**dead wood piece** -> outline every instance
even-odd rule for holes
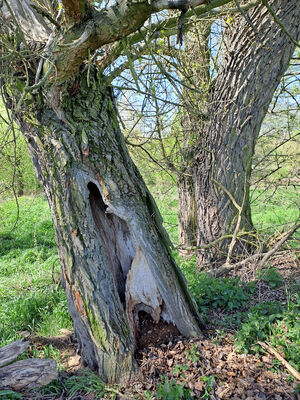
[[[27,359],[25,360],[21,360],[0,369],[0,389],[9,389],[17,391],[22,391],[45,386],[53,380],[57,378],[57,366],[55,360],[47,359]]]
[[[277,351],[265,343],[260,341],[258,341],[258,344],[265,350],[276,357],[296,379],[300,381],[300,373],[287,362]]]
[[[8,364],[17,359],[17,357],[25,351],[28,347],[30,342],[28,341],[25,342],[21,340],[19,340],[14,342],[0,348],[0,367],[4,366]]]

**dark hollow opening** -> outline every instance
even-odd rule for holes
[[[94,183],[90,182],[88,184],[88,188],[90,192],[89,198],[90,202],[92,201],[97,203],[98,208],[102,210],[104,213],[107,209],[107,205],[104,202],[98,188]]]
[[[161,344],[167,344],[180,334],[177,328],[172,324],[170,324],[160,319],[158,323],[155,323],[150,315],[146,312],[142,310],[138,312],[137,332],[136,337],[136,343],[137,351],[142,350],[151,346],[157,346]]]
[[[96,184],[89,182],[88,187],[90,193],[89,198],[92,213],[94,221],[101,239],[102,244],[106,259],[112,272],[117,290],[121,301],[125,308],[125,288],[127,274],[131,266],[135,254],[136,244],[126,222],[126,221],[111,213],[107,212],[108,207],[104,202],[100,192]]]
[[[108,263],[114,278],[115,284],[122,303],[125,304],[125,279],[118,256],[116,236],[116,228],[112,214],[106,213],[108,207],[103,200],[100,191],[94,183],[90,182],[88,188],[90,192],[89,197],[92,213],[98,232],[101,238],[103,248]]]

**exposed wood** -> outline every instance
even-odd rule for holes
[[[17,391],[22,391],[45,386],[53,380],[57,378],[57,366],[55,360],[47,359],[27,359],[25,360],[21,360],[0,369],[0,389],[9,389]]]
[[[300,381],[300,373],[287,362],[277,351],[265,343],[260,341],[258,341],[258,344],[265,350],[276,357],[287,369],[291,374],[293,376],[299,381]]]
[[[30,343],[29,341],[23,342],[25,341],[19,340],[14,342],[0,348],[0,367],[4,366],[8,364],[17,359],[17,357],[25,351],[28,347]]]
[[[7,0],[0,8],[0,16],[6,21],[17,22],[22,30],[26,40],[29,42],[43,42],[45,43],[48,39],[51,32],[52,27],[48,20],[47,23],[44,18],[35,10],[31,6],[34,2],[30,0]],[[10,14],[13,13],[13,16]],[[12,19],[15,18],[15,21]]]
[[[139,317],[138,314],[141,311],[145,311],[152,316],[154,323],[158,323],[162,313],[163,300],[155,279],[144,255],[140,247],[138,247],[129,272],[128,273],[126,283],[126,309],[129,322],[135,339],[136,339],[136,329]],[[169,322],[166,312],[165,314],[165,319]]]

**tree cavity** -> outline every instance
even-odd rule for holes
[[[125,308],[132,335],[137,346],[136,338],[139,331],[139,316],[141,312],[147,313],[156,325],[162,320],[166,322],[171,322],[156,280],[140,245],[138,245],[135,235],[131,231],[126,221],[114,214],[108,211],[108,206],[106,205],[96,184],[89,182],[88,186],[89,192],[89,199],[93,217],[99,234],[101,238],[107,262],[112,273],[117,290],[121,301]]]

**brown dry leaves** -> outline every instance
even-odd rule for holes
[[[140,352],[140,367],[139,378],[131,384],[131,389],[126,393],[133,395],[132,389],[139,393],[146,389],[154,392],[163,375],[180,383],[184,383],[186,388],[191,389],[191,394],[197,399],[201,399],[207,382],[201,380],[205,377],[215,376],[210,393],[211,399],[253,400],[257,399],[266,400],[272,399],[277,400],[294,399],[295,385],[288,382],[288,374],[281,366],[276,374],[270,370],[273,364],[273,357],[269,355],[264,355],[260,357],[237,353],[231,340],[227,338],[218,343],[210,339],[200,339],[186,340],[179,338],[171,344],[156,346]]]

